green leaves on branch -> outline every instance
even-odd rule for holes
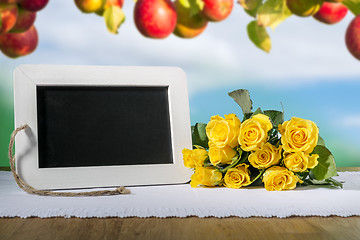
[[[105,9],[103,15],[105,22],[106,25],[109,32],[116,34],[118,33],[118,30],[121,25],[125,20],[125,15],[121,8],[118,6],[112,5]]]
[[[258,25],[257,21],[253,20],[255,21],[250,22],[247,27],[247,30],[249,38],[255,45],[256,46],[262,50],[268,53],[271,49],[271,41],[269,36],[265,28],[265,27]]]
[[[257,47],[266,52],[270,52],[271,48],[271,40],[269,35],[267,31],[266,32],[266,27],[269,27],[273,30],[282,22],[290,16],[292,15],[286,4],[286,0],[265,0],[263,3],[263,0],[239,0],[239,3],[244,9],[248,14],[256,19],[248,24],[247,29],[248,35],[250,39]]]
[[[291,11],[288,8],[286,4],[286,0],[267,0],[263,5],[258,8],[257,17],[257,21],[258,25],[265,27],[269,27],[273,29],[274,30],[278,24],[282,22],[287,18],[292,15]]]
[[[341,3],[344,5],[356,16],[360,14],[360,0],[345,0]]]
[[[208,139],[206,133],[206,125],[208,124],[202,123],[196,123],[195,126],[192,127],[192,143],[193,145],[197,145],[206,148],[208,148]]]
[[[249,14],[251,16],[255,18],[257,13],[258,8],[262,5],[262,0],[238,0],[238,3],[244,8],[245,12]]]

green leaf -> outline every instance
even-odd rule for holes
[[[208,139],[206,133],[206,125],[208,124],[202,123],[196,123],[194,127],[194,130],[192,136],[192,144],[194,145],[198,145],[205,148],[208,148]]]
[[[356,16],[360,14],[360,0],[345,0],[341,3],[344,5]]]
[[[307,179],[309,180],[306,180],[307,183],[313,185],[330,185],[330,183],[325,181],[325,180]]]
[[[106,8],[103,14],[104,19],[108,30],[109,30],[109,32],[116,34],[119,32],[117,31],[121,25],[125,20],[125,15],[121,8],[118,6],[113,5],[107,8]]]
[[[291,11],[288,8],[286,4],[286,0],[267,0],[264,4],[259,7],[257,15],[257,22],[259,26],[272,28],[274,30],[278,24],[279,24],[287,18],[292,15]]]
[[[204,1],[202,0],[179,0],[179,2],[184,8],[188,8],[189,9],[190,17],[196,15],[200,12],[201,12],[204,6]]]
[[[284,113],[280,111],[274,110],[264,110],[264,114],[270,118],[274,127],[277,127],[278,125],[283,123],[284,121]]]
[[[244,114],[244,116],[242,122],[243,122],[248,119],[252,117],[253,113],[248,113]]]
[[[326,147],[319,145],[317,145],[311,154],[318,154],[319,156],[318,161],[318,165],[311,170],[315,179],[317,180],[321,180],[328,179],[334,176],[337,176],[336,166],[333,155],[332,154]]]
[[[251,10],[244,9],[245,12],[250,16],[256,18],[257,13],[257,9]]]
[[[321,180],[311,179],[305,180],[308,184],[317,185],[332,185],[334,186],[343,188],[343,184],[342,183],[344,182],[340,182],[332,178],[328,178],[330,179]]]
[[[238,0],[238,3],[244,8],[245,12],[249,14],[250,16],[255,17],[256,17],[257,12],[258,8],[262,5],[262,0]]]
[[[325,181],[333,185],[338,187],[343,188],[343,182],[340,182],[332,178],[328,178],[330,179],[325,179]]]
[[[0,29],[2,26],[2,15],[1,17],[2,13],[0,11]]]
[[[249,113],[252,114],[252,101],[250,97],[249,91],[244,89],[239,89],[228,93],[229,96],[234,99],[235,102],[240,106],[242,110],[244,115],[249,114]]]
[[[323,138],[322,138],[319,134],[318,139],[317,145],[320,145],[325,147],[325,142]]]
[[[271,41],[269,36],[264,26],[259,26],[256,21],[253,21],[248,24],[247,29],[248,35],[251,41],[259,48],[268,53],[271,49]]]
[[[262,4],[262,0],[238,0],[238,2],[244,9],[249,10],[253,10],[257,8]]]
[[[255,115],[259,114],[263,114],[263,112],[260,107],[256,110],[256,111],[252,113],[248,113],[244,114],[244,118],[243,118],[242,122],[245,121],[245,120],[250,118],[254,116]]]
[[[263,112],[260,107],[258,108],[257,109],[252,115],[253,116],[257,115],[258,114],[263,114]]]

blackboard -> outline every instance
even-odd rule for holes
[[[168,96],[168,87],[123,87],[79,86],[37,86],[37,95],[38,139],[39,168],[68,167],[97,166],[155,164],[173,163],[172,154]]]
[[[182,183],[189,181],[192,171],[186,168],[183,163],[182,149],[192,149],[190,119],[186,73],[178,67],[103,66],[45,65],[21,65],[14,70],[14,94],[15,126],[29,125],[26,130],[18,133],[15,140],[15,159],[18,173],[26,183],[38,189],[63,189],[118,186],[122,185],[129,186]]]

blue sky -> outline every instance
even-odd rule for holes
[[[204,33],[197,38],[188,40],[171,36],[164,40],[156,40],[144,38],[137,32],[132,17],[134,1],[125,0],[124,10],[127,18],[118,35],[113,35],[107,32],[103,19],[93,14],[82,14],[72,1],[51,0],[46,8],[38,14],[36,22],[40,40],[37,50],[29,56],[13,60],[0,55],[0,99],[3,103],[12,104],[12,72],[15,67],[23,63],[43,64],[131,65],[154,66],[177,66],[183,68],[187,74],[190,99],[191,123],[199,121],[206,122],[213,114],[241,113],[231,98],[227,96],[227,92],[240,88],[249,88],[255,107],[281,110],[280,101],[284,105],[286,117],[297,116],[313,120],[319,125],[321,133],[326,139],[330,149],[338,153],[342,165],[360,165],[360,94],[360,62],[354,59],[346,49],[344,38],[346,28],[353,16],[350,12],[342,22],[333,26],[324,25],[311,18],[302,18],[293,16],[281,24],[274,31],[268,30],[272,40],[272,50],[269,55],[259,50],[248,40],[245,26],[252,20],[237,3],[232,13],[224,22],[210,23]]]

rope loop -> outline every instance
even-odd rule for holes
[[[105,196],[125,194],[129,194],[132,192],[123,186],[118,187],[114,190],[88,191],[90,192],[58,192],[47,190],[40,190],[36,189],[24,182],[20,176],[16,173],[15,162],[15,157],[13,153],[13,148],[15,140],[16,135],[21,131],[30,127],[26,124],[17,128],[12,132],[11,136],[8,150],[8,154],[10,165],[10,167],[17,185],[26,192],[31,194],[35,194],[43,196],[61,196],[65,197],[86,196]]]

